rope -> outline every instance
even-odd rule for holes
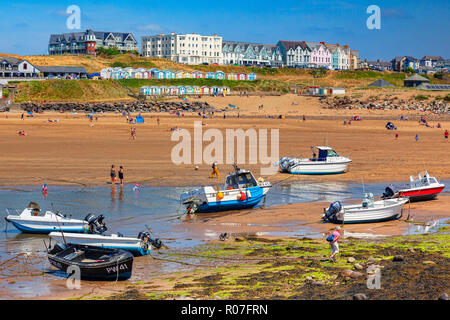
[[[193,264],[182,261],[171,260],[171,259],[158,258],[150,254],[149,255],[152,259],[165,261],[177,263],[193,266],[204,267],[210,267],[209,265],[205,265]]]

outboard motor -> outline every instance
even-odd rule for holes
[[[145,241],[143,242],[148,242],[154,247],[157,249],[159,249],[162,247],[162,243],[160,239],[157,238],[153,239],[150,237],[150,233],[148,232],[140,232],[138,235],[138,239]],[[147,237],[147,241],[146,239]]]
[[[97,233],[101,234],[107,231],[107,227],[103,221],[104,220],[104,216],[103,215],[99,215],[99,217],[95,217],[95,215],[91,213],[86,216],[84,220],[89,224],[89,232],[92,233]]]
[[[335,220],[335,215],[341,211],[342,207],[341,203],[338,201],[336,201],[331,204],[328,209],[324,214],[323,216],[323,220],[325,221],[329,220],[330,222],[334,220]]]
[[[385,191],[382,196],[382,199],[389,199],[393,198],[396,194],[397,192],[394,186],[389,186],[385,188]]]

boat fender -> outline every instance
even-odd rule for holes
[[[243,192],[241,192],[239,198],[239,200],[243,201],[247,199],[247,197],[245,193]]]
[[[247,198],[251,198],[251,191],[249,190],[247,190],[246,195],[247,193]]]
[[[216,196],[216,197],[218,200],[222,200],[224,198],[224,194],[222,192],[218,192]]]

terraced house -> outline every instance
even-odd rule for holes
[[[146,36],[142,37],[142,55],[145,57],[156,57],[169,59],[175,62],[185,64],[201,64],[205,63],[212,64],[222,64],[223,60],[222,55],[222,37],[215,34],[209,36],[192,33],[193,34],[176,34],[172,32],[171,34],[161,34],[154,36]]]
[[[100,47],[116,47],[120,52],[134,51],[138,51],[137,41],[131,33],[105,32],[98,32],[89,29],[84,32],[80,32],[59,34],[51,34],[49,42],[49,55],[73,54],[96,55],[96,49]]]
[[[276,44],[282,56],[284,66],[289,67],[309,67],[311,62],[311,48],[307,45],[305,41],[280,41]]]
[[[261,44],[244,42],[230,41],[223,41],[222,48],[223,64],[230,65],[234,64],[241,65],[262,65],[267,66],[269,65],[275,67],[282,66],[283,62],[280,50],[281,49],[274,45]]]
[[[329,69],[331,69],[331,59],[332,57],[331,52],[326,46],[324,42],[306,42],[306,43],[311,50],[310,66],[316,68],[325,67]]]

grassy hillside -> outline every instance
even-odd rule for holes
[[[19,103],[27,101],[39,102],[48,101],[103,101],[129,99],[128,92],[125,88],[115,81],[87,80],[49,80],[45,81],[32,81],[19,83],[17,92],[15,96],[15,101]]]
[[[212,86],[228,86],[234,91],[239,91],[254,92],[258,91],[288,93],[289,89],[288,84],[273,80],[241,81],[237,81],[206,79],[170,79],[164,80],[150,79],[146,80],[138,79],[125,79],[121,80],[54,80],[22,82],[18,83],[18,89],[14,99],[17,103],[28,101],[38,102],[49,101],[102,101],[131,99],[127,87],[132,91],[137,94],[141,86],[151,86],[155,85],[159,86],[184,85],[201,86],[205,85]]]

